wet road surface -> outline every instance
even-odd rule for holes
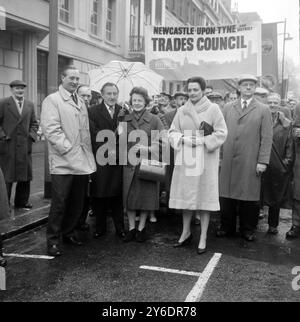
[[[81,247],[63,246],[63,256],[54,260],[8,257],[7,290],[0,292],[0,301],[39,301],[128,302],[184,302],[199,279],[200,274],[207,269],[209,263],[216,253],[221,254],[221,258],[211,273],[203,293],[197,300],[205,302],[234,301],[300,301],[300,291],[294,291],[292,287],[293,276],[292,269],[300,264],[300,239],[290,242],[286,241],[284,237],[290,226],[290,212],[283,211],[281,217],[280,235],[274,237],[266,234],[267,229],[266,220],[260,222],[257,235],[257,243],[247,243],[239,238],[225,239],[218,239],[213,235],[217,226],[218,217],[214,214],[210,227],[207,253],[200,256],[196,254],[200,226],[193,226],[194,240],[191,245],[183,249],[174,249],[172,246],[179,236],[181,228],[181,216],[169,215],[160,216],[157,224],[148,224],[149,240],[143,244],[133,242],[126,245],[114,235],[112,227],[107,235],[98,240],[93,240],[90,234],[80,236],[87,242]],[[28,232],[5,242],[3,251],[8,254],[46,255],[45,227]],[[149,266],[195,273],[193,276],[185,274],[163,272],[141,269],[141,266]]]

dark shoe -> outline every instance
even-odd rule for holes
[[[179,242],[173,245],[174,248],[181,248],[187,246],[191,244],[193,238],[192,233],[189,237],[182,242]]]
[[[286,239],[290,239],[288,240],[294,239],[300,237],[300,227],[294,226],[293,225],[289,232],[286,233]]]
[[[140,243],[141,243],[145,242],[147,238],[146,237],[146,233],[145,228],[141,231],[137,230],[136,233],[136,241]]]
[[[71,237],[63,237],[63,242],[66,244],[76,246],[81,246],[84,244],[75,237],[73,236]]]
[[[80,226],[76,229],[82,232],[88,232],[90,228],[91,227],[87,224],[84,224]]]
[[[122,239],[124,239],[126,235],[124,231],[119,231],[121,232],[116,232],[116,236]]]
[[[126,234],[123,240],[126,243],[130,242],[134,240],[136,235],[136,229],[133,229],[128,232]]]
[[[243,237],[247,242],[254,242],[255,240],[255,238],[253,234],[244,234]]]
[[[49,247],[48,245],[47,251],[48,255],[54,257],[58,257],[62,255],[62,254],[60,250],[58,245],[50,245]]]
[[[7,266],[7,262],[5,258],[0,255],[0,267],[6,267]]]
[[[207,252],[207,250],[205,247],[204,249],[198,248],[197,253],[199,255],[201,255]]]
[[[96,239],[98,239],[102,237],[107,233],[105,232],[96,232],[93,234],[93,238]]]
[[[32,209],[33,207],[33,205],[29,203],[25,204],[27,205],[15,205],[15,209],[19,209],[28,211]]]
[[[268,234],[273,235],[277,235],[279,233],[277,228],[275,227],[269,227]]]

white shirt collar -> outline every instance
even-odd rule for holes
[[[110,109],[111,107],[109,106],[105,103],[104,103],[109,113],[110,113]],[[113,107],[115,110],[115,106],[113,106]]]
[[[245,101],[247,102],[247,106],[249,106],[253,99],[254,98],[247,99],[249,100],[244,100],[245,99],[241,98],[241,101],[242,107],[244,102]]]

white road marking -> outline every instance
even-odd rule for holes
[[[33,197],[41,195],[45,192],[43,191],[41,191],[30,195],[30,197]]]
[[[34,255],[18,254],[3,254],[3,256],[8,257],[25,258],[36,259],[51,260],[55,258],[55,257],[40,255]]]
[[[14,211],[17,211],[13,209],[12,209],[11,213],[10,216],[11,214],[11,219],[14,220],[17,218],[21,218],[22,217],[30,215],[28,214],[33,214],[33,213],[48,209],[49,207],[50,209],[50,203],[49,205],[42,207],[32,210],[28,211],[25,212],[20,215],[16,216],[14,215]]]
[[[0,290],[5,291],[6,289],[6,273],[5,269],[6,268],[0,267]]]
[[[201,273],[192,272],[188,271],[177,270],[173,269],[169,269],[157,267],[151,266],[141,266],[140,269],[156,271],[161,272],[167,273],[178,274],[190,276],[194,276],[198,277],[201,276]]]
[[[199,302],[202,296],[205,289],[206,285],[208,282],[222,256],[222,254],[220,254],[216,253],[210,261],[201,275],[198,280],[194,287],[189,294],[186,299],[185,302]]]

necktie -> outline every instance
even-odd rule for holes
[[[244,101],[243,104],[243,110],[247,109],[248,103],[247,105],[247,101]]]
[[[75,94],[72,94],[71,96],[76,105],[78,104],[77,98]]]
[[[22,113],[22,101],[19,100],[18,102],[19,112],[21,115]]]
[[[114,114],[114,107],[109,107],[110,115],[113,120]]]

